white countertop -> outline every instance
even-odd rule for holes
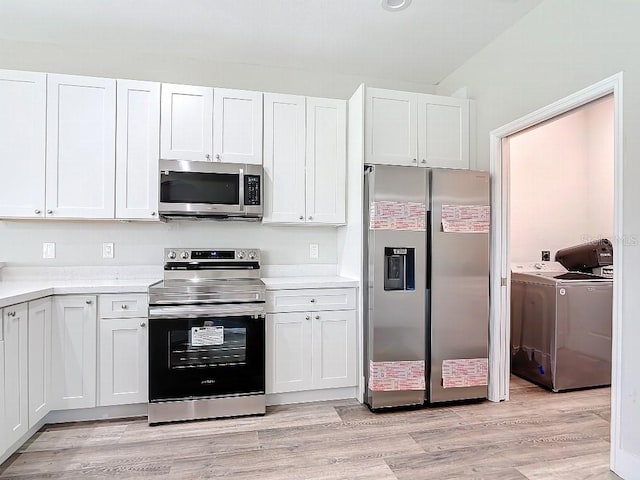
[[[159,278],[143,278],[139,279],[91,279],[69,280],[48,280],[42,281],[28,280],[24,281],[16,280],[0,281],[0,308],[52,295],[71,294],[97,294],[120,293],[147,293],[148,286],[160,280]]]
[[[290,289],[317,288],[338,288],[357,287],[359,282],[355,279],[336,276],[290,276],[288,277],[270,277],[262,278],[267,290]]]
[[[20,280],[0,280],[0,308],[52,295],[76,294],[143,293],[147,293],[149,285],[158,282],[160,278],[93,279],[88,278],[72,280],[68,279]],[[345,288],[358,286],[358,281],[351,278],[335,276],[286,276],[282,277],[268,277],[262,278],[268,290],[316,288]]]

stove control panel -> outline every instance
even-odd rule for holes
[[[234,261],[259,262],[260,258],[260,249],[165,249],[165,258],[167,262],[176,262],[187,261],[191,263],[207,262],[208,263],[215,262]]]

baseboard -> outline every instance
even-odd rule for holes
[[[266,394],[266,406],[291,404],[311,402],[348,399],[352,398],[357,400],[357,387],[348,387],[328,389],[281,393]]]
[[[141,403],[139,404],[133,404],[77,409],[61,410],[51,411],[45,418],[45,423],[49,424],[71,422],[101,420],[131,417],[147,416],[148,403]]]

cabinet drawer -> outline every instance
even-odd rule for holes
[[[99,316],[102,318],[120,318],[147,317],[148,313],[148,298],[146,294],[110,294],[99,296]]]
[[[350,310],[355,309],[355,288],[341,288],[339,289],[310,289],[288,290],[276,290],[267,292],[266,307],[269,313],[307,311],[332,310]]]

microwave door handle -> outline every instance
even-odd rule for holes
[[[239,172],[239,203],[240,211],[243,212],[245,211],[244,194],[244,169],[240,167]]]

